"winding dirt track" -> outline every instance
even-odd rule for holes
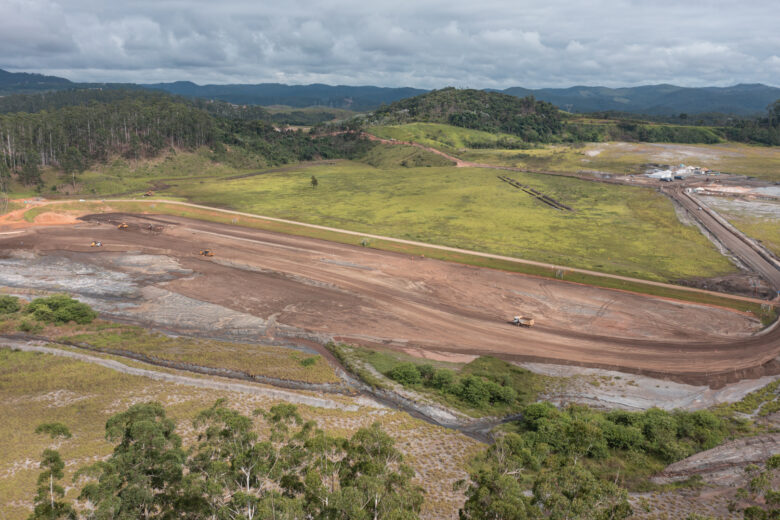
[[[530,360],[613,368],[652,375],[664,375],[689,383],[718,385],[741,378],[779,372],[775,358],[780,351],[780,327],[756,336],[757,324],[753,318],[725,309],[693,304],[402,255],[305,238],[167,216],[96,215],[86,218],[91,224],[32,229],[21,235],[0,237],[0,249],[30,249],[54,255],[64,251],[93,252],[97,263],[103,251],[141,251],[172,256],[196,275],[166,283],[165,289],[270,320],[280,330],[286,325],[326,341],[330,338],[365,345],[380,345],[423,357],[456,358],[488,354],[511,360]],[[539,326],[522,330],[506,322],[518,313],[535,315]],[[97,223],[109,219],[129,221],[131,230],[121,233],[114,225]],[[166,224],[163,234],[151,234],[142,230],[150,224]],[[217,253],[213,258],[199,257],[197,251],[206,246]],[[101,251],[87,247],[92,239],[104,242]],[[275,328],[269,326],[267,334],[273,337]]]

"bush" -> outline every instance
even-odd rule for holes
[[[473,406],[478,407],[484,406],[490,399],[491,395],[490,389],[487,382],[482,379],[482,378],[470,375],[463,379],[459,386],[459,397]]]
[[[415,385],[420,383],[422,379],[420,371],[415,364],[408,362],[406,363],[402,363],[394,367],[388,374],[391,379],[403,385]]]
[[[23,320],[17,327],[19,331],[34,334],[40,333],[43,329],[42,323],[32,322],[28,320]]]
[[[430,382],[435,374],[435,370],[433,366],[429,364],[423,364],[418,367],[418,370],[423,380]]]
[[[48,306],[44,304],[39,304],[33,309],[35,310],[30,311],[35,320],[45,322],[55,322],[55,314],[53,310]]]
[[[454,373],[450,370],[444,369],[440,369],[435,371],[430,384],[434,388],[441,390],[445,390],[449,389],[452,385],[455,379]]]
[[[19,303],[19,299],[15,297],[7,295],[2,295],[4,296],[0,296],[0,315],[5,314],[10,314],[19,311],[21,307]]]
[[[34,299],[26,308],[25,312],[33,315],[34,318],[40,321],[62,324],[73,321],[79,324],[85,324],[90,323],[97,317],[97,313],[87,305],[76,300],[66,295],[55,295],[50,297]]]
[[[308,358],[302,359],[300,362],[301,365],[305,367],[309,367],[315,365],[317,360],[316,357],[310,357]]]
[[[493,383],[492,383],[490,387],[491,397],[491,402],[502,402],[508,404],[514,403],[517,398],[517,392],[512,388],[508,386],[503,386]]]
[[[641,451],[644,439],[641,429],[634,426],[628,426],[621,424],[606,422],[605,427],[605,436],[609,447],[619,449],[634,451]]]

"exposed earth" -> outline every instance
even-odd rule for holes
[[[16,290],[68,291],[88,300],[106,314],[173,330],[204,327],[242,337],[320,345],[331,340],[393,348],[417,355],[494,355],[512,361],[534,361],[574,364],[664,376],[690,383],[716,386],[739,379],[779,372],[775,358],[780,350],[780,328],[759,334],[760,323],[751,316],[731,310],[402,255],[311,239],[175,217],[106,214],[84,217],[85,224],[67,226],[33,227],[12,235],[0,235],[3,268],[0,272],[0,285]],[[538,325],[528,330],[508,324],[515,314],[533,315]],[[212,249],[216,256],[207,258],[197,254],[202,247]],[[115,225],[126,220],[130,229],[121,232]],[[103,242],[101,249],[88,247],[94,239]]]

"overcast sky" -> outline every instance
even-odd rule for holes
[[[189,80],[200,84],[279,82],[295,84],[316,83],[436,88],[449,85],[475,88],[520,86],[531,87],[586,85],[625,86],[654,83],[670,83],[687,86],[724,85],[758,82],[780,86],[780,7],[776,0],[544,0],[540,1],[440,0],[320,0],[0,0],[0,68],[58,75],[76,81],[108,81],[151,82]]]

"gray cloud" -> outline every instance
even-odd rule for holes
[[[780,31],[776,31],[777,11],[775,1],[672,0],[595,0],[577,3],[559,0],[457,2],[434,0],[373,3],[365,0],[293,0],[281,3],[264,0],[173,0],[118,2],[99,0],[0,0],[0,68],[61,75],[76,81],[121,81],[144,82],[191,80],[199,83],[254,82],[369,84],[392,86],[440,87],[447,85],[478,87],[599,85],[614,86],[665,82],[693,86],[759,82],[780,85]]]

